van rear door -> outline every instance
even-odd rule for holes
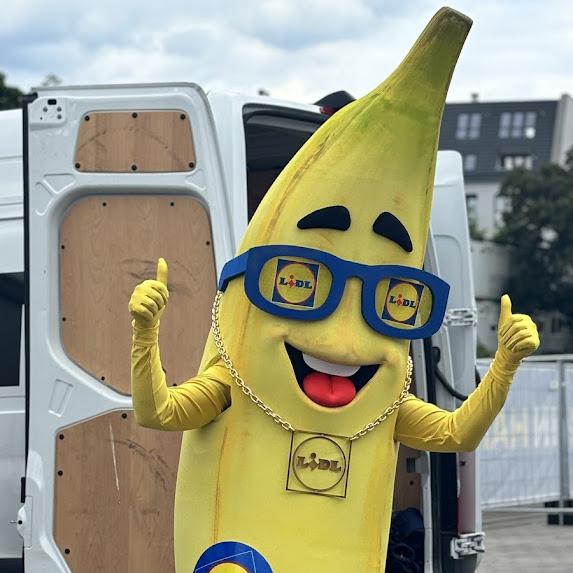
[[[131,327],[127,304],[134,286],[144,279],[155,278],[158,256],[168,260],[171,301],[179,311],[165,316],[161,331],[162,359],[170,385],[195,375],[210,326],[210,312],[219,271],[235,251],[224,190],[221,163],[209,107],[202,89],[192,84],[162,85],[40,89],[25,105],[25,168],[26,267],[29,284],[29,317],[27,349],[29,357],[29,440],[25,504],[20,513],[26,571],[121,572],[153,573],[173,571],[173,500],[181,434],[142,429],[134,420],[130,392]]]

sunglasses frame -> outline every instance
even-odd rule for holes
[[[289,245],[267,245],[252,248],[226,263],[222,271],[219,283],[219,291],[225,291],[230,280],[245,273],[244,286],[246,295],[253,304],[263,311],[273,315],[296,320],[313,321],[325,318],[333,313],[341,301],[348,278],[356,277],[362,280],[362,315],[367,324],[378,333],[396,338],[407,339],[428,338],[440,328],[445,314],[450,286],[440,278],[423,270],[411,267],[398,265],[368,265],[342,259],[323,251],[305,247]],[[318,309],[300,310],[280,306],[267,300],[259,290],[259,277],[264,265],[274,257],[288,257],[290,256],[304,258],[325,265],[332,275],[332,285],[326,300]],[[409,329],[394,327],[385,323],[376,310],[376,289],[381,279],[398,277],[418,281],[430,289],[433,299],[432,309],[428,322],[423,326]]]

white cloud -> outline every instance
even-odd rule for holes
[[[260,3],[249,2],[254,6],[245,8],[243,3],[237,3],[234,21],[242,31],[261,38],[270,44],[293,50],[327,40],[338,40],[360,35],[369,29],[375,21],[374,13],[367,4],[359,0],[288,0],[268,0]]]
[[[5,5],[0,22],[0,71],[7,73],[7,83],[25,90],[41,82],[46,73],[56,73],[68,84],[85,84],[163,81],[192,81],[208,89],[216,87],[254,93],[263,86],[274,96],[312,102],[329,92],[344,89],[359,97],[382,81],[399,63],[442,1],[416,0],[401,3],[388,0],[234,0],[193,1],[165,0],[159,3],[101,0],[96,4],[67,0],[54,0],[47,4],[32,0]],[[483,99],[507,99],[554,98],[572,89],[573,33],[573,12],[565,0],[459,0],[454,7],[475,20],[450,87],[450,101],[467,100],[474,91]]]

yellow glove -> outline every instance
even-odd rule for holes
[[[535,323],[532,320],[528,315],[520,314],[512,314],[511,309],[511,301],[509,295],[503,295],[501,302],[501,307],[500,316],[498,324],[498,349],[494,361],[495,365],[506,374],[513,374],[523,358],[527,357],[535,351],[539,345],[539,337]]]
[[[151,328],[156,326],[163,313],[169,297],[167,286],[168,269],[166,261],[162,258],[159,258],[157,268],[157,276],[156,280],[147,280],[137,286],[134,291],[129,302],[129,310],[134,320],[136,326],[140,328]]]

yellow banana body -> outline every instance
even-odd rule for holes
[[[187,433],[184,440],[178,478],[175,521],[177,571],[191,570],[204,550],[222,541],[238,541],[252,547],[263,555],[274,573],[308,573],[319,571],[346,572],[350,571],[379,572],[384,570],[391,508],[397,444],[393,440],[391,424],[377,430],[377,434],[360,439],[352,447],[346,499],[294,492],[286,489],[291,435],[237,395],[232,398],[246,403],[244,408],[235,408],[237,401],[213,423],[201,429]]]
[[[316,467],[310,465],[316,452],[292,444],[293,433],[276,424],[228,377],[232,405],[207,426],[184,434],[176,497],[176,555],[178,571],[250,571],[244,563],[230,559],[218,561],[214,546],[231,540],[257,550],[274,573],[308,573],[317,571],[375,573],[384,571],[398,443],[394,440],[395,413],[345,451],[344,487],[337,486],[336,495],[310,492],[291,475],[298,467],[304,480],[333,480],[342,462],[316,455]],[[367,265],[394,264],[422,268],[427,238],[440,120],[451,75],[471,23],[469,19],[450,9],[440,10],[397,70],[373,92],[336,113],[303,147],[269,190],[248,228],[238,253],[260,245],[292,245],[312,248]],[[362,314],[362,280],[348,277],[340,303],[333,313],[318,321],[303,321],[267,314],[249,301],[242,276],[232,279],[223,295],[220,310],[220,324],[223,343],[239,375],[263,403],[309,437],[324,435],[341,436],[343,447],[350,447],[348,440],[395,402],[403,388],[410,342],[378,333],[366,323]],[[372,378],[350,403],[332,409],[316,403],[305,394],[296,382],[286,343],[321,360],[344,365],[381,365]],[[296,224],[309,213],[333,205],[346,207],[352,220],[348,230],[316,229],[301,230]],[[372,231],[375,217],[383,212],[397,217],[410,236],[411,249]],[[201,370],[205,371],[221,359],[211,337],[206,347]],[[210,569],[199,560],[204,550],[213,551]],[[332,452],[341,446],[328,442]]]

